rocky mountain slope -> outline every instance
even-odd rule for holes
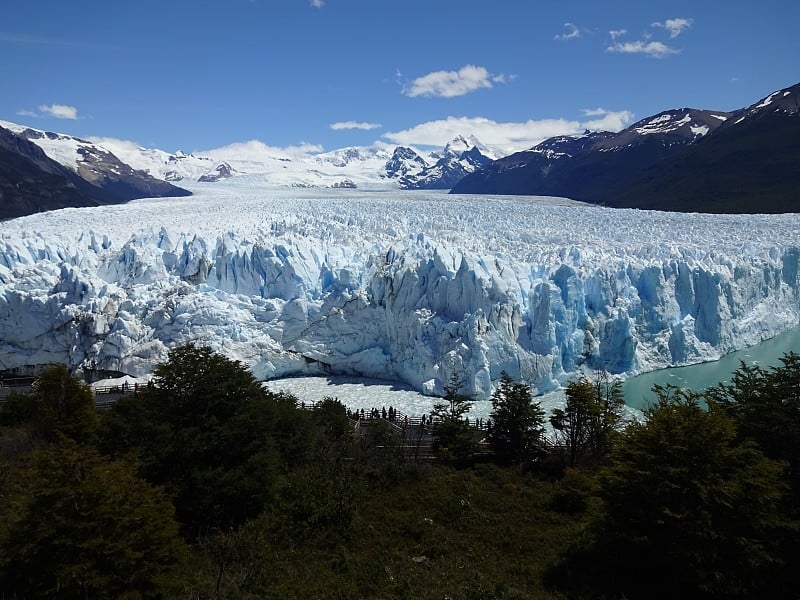
[[[431,165],[427,165],[417,172],[410,172],[400,178],[399,183],[402,189],[450,189],[464,177],[487,165],[492,162],[491,153],[473,136],[466,138],[458,136],[446,145],[441,155],[435,154],[436,162]]]
[[[87,206],[118,203],[145,197],[188,196],[190,192],[130,167],[106,149],[85,140],[61,134],[42,131],[0,121],[0,165],[2,196],[0,200],[0,219],[71,206]]]
[[[798,108],[799,84],[776,92],[749,107],[731,113],[684,108],[664,112],[642,120],[618,133],[587,133],[581,136],[552,138],[527,151],[503,158],[464,178],[452,189],[453,193],[513,194],[562,196],[608,206],[718,213],[791,212],[800,210],[800,123]]]
[[[84,206],[93,204],[90,198],[78,189],[75,179],[64,167],[48,158],[38,146],[0,127],[0,220],[34,213],[53,208]]]

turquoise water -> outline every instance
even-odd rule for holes
[[[748,364],[757,364],[762,367],[780,365],[780,357],[791,351],[800,354],[800,325],[776,337],[753,346],[729,354],[716,361],[681,367],[669,368],[643,374],[627,380],[623,385],[623,393],[627,405],[643,410],[656,401],[651,387],[656,384],[664,386],[669,384],[699,392],[720,382],[729,382],[731,374],[739,367],[741,362]]]

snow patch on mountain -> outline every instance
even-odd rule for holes
[[[442,153],[431,153],[430,158],[436,160],[433,164],[425,167],[416,173],[410,172],[400,178],[400,187],[406,189],[449,189],[456,185],[463,177],[491,163],[493,159],[482,152],[492,153],[473,136],[466,138],[458,136],[446,145]]]
[[[222,162],[211,171],[201,176],[198,180],[199,182],[208,183],[215,182],[235,176],[235,175],[239,173],[226,162]]]

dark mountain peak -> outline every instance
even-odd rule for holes
[[[63,166],[50,159],[41,148],[31,141],[25,136],[17,134],[10,130],[0,127],[0,147],[25,158],[35,164],[43,171],[52,174],[64,175],[65,171]]]
[[[762,118],[769,115],[786,116],[797,116],[800,112],[800,83],[793,86],[776,91],[765,97],[748,107],[736,112],[728,126],[738,125],[746,120]]]
[[[403,159],[413,159],[420,156],[411,148],[403,146],[397,146],[394,150],[392,155],[392,159],[398,158]]]
[[[552,158],[558,158],[562,156],[574,156],[618,134],[612,132],[604,131],[592,132],[587,129],[584,133],[575,135],[569,135],[552,137],[547,139],[533,147],[530,151],[542,154]]]
[[[66,207],[75,207],[97,205],[96,201],[79,188],[79,185],[90,186],[74,173],[46,156],[43,150],[27,139],[7,129],[0,127],[0,220]]]
[[[488,151],[473,135],[468,138],[459,135],[446,145],[443,153],[434,155],[439,158],[433,165],[425,168],[417,174],[411,173],[400,178],[400,186],[405,189],[450,189],[455,185],[465,176],[491,163],[492,159],[487,155]]]
[[[0,197],[5,206],[0,207],[0,213],[5,217],[22,215],[65,207],[89,206],[125,202],[137,198],[191,195],[187,191],[132,168],[106,149],[85,140],[68,135],[41,131],[9,123],[7,127],[0,127],[0,147],[3,151],[3,179],[0,186],[5,190]]]
[[[226,162],[222,162],[215,167],[212,171],[201,176],[198,180],[198,182],[215,182],[232,177],[238,173],[231,165]]]
[[[731,114],[726,112],[702,110],[684,107],[665,111],[638,121],[626,129],[598,143],[596,147],[601,150],[615,150],[633,145],[648,144],[655,144],[668,147],[677,144],[691,143],[715,130],[730,118]]]
[[[397,146],[394,150],[390,160],[386,162],[385,167],[386,174],[389,178],[400,177],[405,177],[412,173],[416,173],[429,166],[424,158],[411,148],[403,146]]]

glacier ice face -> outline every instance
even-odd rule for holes
[[[482,197],[413,192],[361,192],[350,190],[268,190],[254,177],[244,176],[209,186],[197,186],[192,199],[149,199],[118,206],[63,210],[7,221],[0,226],[0,370],[31,367],[57,361],[75,368],[145,375],[176,345],[196,341],[247,363],[259,379],[299,374],[349,374],[402,381],[425,393],[440,393],[453,372],[465,378],[465,393],[487,399],[503,370],[543,392],[554,389],[583,369],[604,369],[621,375],[710,359],[777,334],[797,324],[800,307],[800,215],[703,215],[605,209],[562,200],[526,197]]]

